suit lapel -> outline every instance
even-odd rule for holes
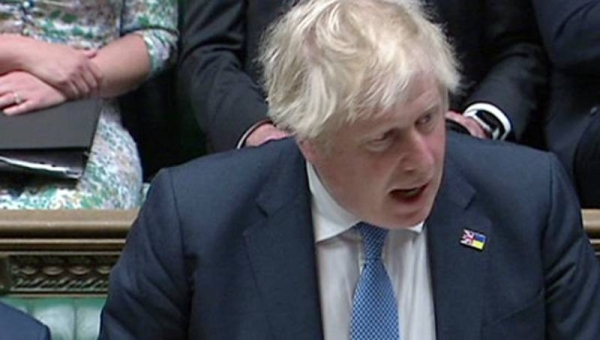
[[[272,175],[257,201],[265,217],[246,230],[245,238],[252,269],[274,338],[292,338],[323,339],[322,330],[311,207],[304,160],[295,146],[289,146],[281,155],[278,169]],[[474,189],[465,181],[448,159],[442,185],[431,215],[426,222],[435,311],[437,339],[480,339],[483,308],[483,290],[488,258],[486,249],[480,251],[459,244],[465,228],[484,234],[487,238],[486,247],[494,240],[491,234],[491,221],[477,210]]]
[[[266,215],[264,220],[259,221],[246,231],[245,238],[250,260],[254,275],[267,315],[273,338],[281,339],[322,339],[322,331],[318,289],[315,250],[310,201],[304,161],[294,144],[294,153],[283,152],[277,169],[268,181],[266,187],[257,200],[260,207]],[[291,147],[284,150],[290,151]]]
[[[474,202],[474,190],[455,170],[453,166],[446,166],[444,180],[431,215],[427,222],[427,231],[435,310],[437,339],[479,339],[481,330],[484,281],[488,262],[487,249],[481,251],[459,244],[465,229],[475,231],[483,234],[487,237],[486,247],[493,241],[491,233],[491,221],[477,211]]]

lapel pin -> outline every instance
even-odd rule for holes
[[[483,252],[486,242],[486,236],[483,234],[467,229],[463,229],[463,234],[460,242],[462,245],[476,249]]]

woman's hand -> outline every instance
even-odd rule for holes
[[[56,88],[66,95],[68,99],[78,99],[95,95],[99,92],[103,77],[100,68],[90,60],[96,56],[97,51],[93,50],[79,50],[68,46],[44,42],[32,39],[25,38],[24,44],[25,52],[22,53],[23,57],[21,61],[22,69],[33,75]]]
[[[0,76],[0,109],[7,115],[15,115],[33,111],[57,105],[67,101],[67,97],[60,91],[33,75],[26,72],[16,71]]]

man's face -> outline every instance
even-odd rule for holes
[[[423,75],[413,86],[406,102],[379,116],[360,120],[344,126],[330,138],[329,148],[325,149],[310,141],[301,142],[300,147],[306,159],[313,164],[322,182],[337,203],[363,221],[389,229],[409,227],[424,221],[429,214],[441,182],[445,147],[445,134],[444,113],[446,109],[445,99],[432,77]]]

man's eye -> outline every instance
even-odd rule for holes
[[[418,125],[426,125],[432,121],[433,119],[433,114],[431,113],[427,113],[427,114],[420,118],[417,122]]]
[[[367,147],[372,150],[375,151],[380,151],[386,148],[391,142],[393,137],[393,133],[392,132],[388,132],[386,133],[378,136],[371,139],[367,142]]]
[[[382,134],[376,137],[371,140],[373,142],[384,142],[389,140],[393,137],[394,133],[393,131],[389,131],[387,132]]]
[[[384,141],[388,139],[389,138],[389,134],[387,133],[382,135],[381,135],[371,140],[371,142],[375,142],[376,143]]]

